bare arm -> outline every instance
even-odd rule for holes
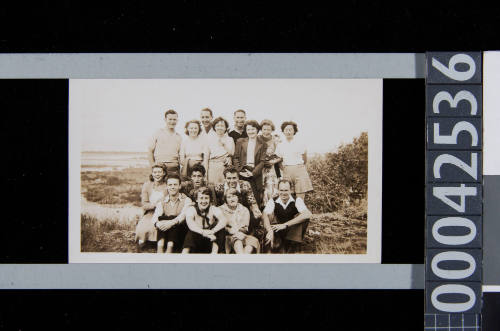
[[[264,227],[267,232],[272,231],[270,222],[268,214],[264,212],[263,214],[262,212],[262,216]]]
[[[291,226],[302,223],[303,222],[311,218],[312,214],[309,210],[307,208],[298,214],[296,217],[289,221],[282,224],[286,224],[287,226]]]
[[[155,148],[156,144],[156,135],[154,135],[151,139],[148,145],[147,153],[148,159],[150,166],[152,166],[155,164],[154,153]]]
[[[196,209],[195,211],[194,207],[190,207],[186,212],[186,223],[190,231],[203,235],[203,229],[202,229],[196,224],[195,219]]]
[[[186,220],[186,210],[190,207],[192,203],[190,198],[188,197],[185,198],[184,206],[180,214],[177,216],[174,219],[177,224],[180,224]]]
[[[304,154],[302,154],[303,162],[304,160],[304,165],[308,164],[307,163],[307,152],[304,152]]]
[[[224,145],[225,150],[227,151],[230,156],[234,155],[235,151],[235,146],[234,141],[230,136],[229,138],[231,139],[226,139],[227,142]]]
[[[186,149],[185,141],[182,141],[180,146],[179,155],[179,160],[181,165],[183,165],[186,157],[186,153],[185,149]],[[188,139],[190,138],[185,138]]]
[[[211,206],[213,213],[214,216],[217,217],[218,221],[217,225],[211,230],[214,234],[215,233],[222,229],[226,226],[227,222],[227,220],[224,214],[220,209],[220,208],[213,206]]]
[[[248,229],[250,220],[250,214],[247,208],[244,207],[244,211],[242,215],[241,216],[241,222],[240,222],[242,225],[235,233],[239,231],[245,234],[248,233]]]
[[[156,206],[154,213],[151,219],[153,225],[154,227],[157,221],[158,223],[158,219],[162,214],[163,216],[163,206],[161,202],[159,202]]]

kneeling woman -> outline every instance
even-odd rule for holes
[[[239,203],[238,190],[231,188],[225,192],[224,197],[225,203],[220,208],[223,212],[227,221],[226,230],[229,234],[227,243],[228,247],[226,247],[226,253],[230,253],[233,248],[236,254],[250,254],[254,252],[259,253],[260,247],[258,239],[248,234],[248,230],[250,218],[250,214],[248,209]]]
[[[180,249],[187,232],[187,229],[185,221],[185,210],[191,205],[191,201],[187,196],[182,193],[179,193],[180,185],[180,178],[177,174],[173,174],[167,177],[167,189],[168,195],[161,201],[157,205],[152,219],[152,223],[158,231],[158,253],[163,253],[164,247],[166,241],[166,253],[172,253],[174,249]]]
[[[186,210],[186,222],[189,229],[184,241],[183,249],[182,253],[207,253],[218,254],[219,248],[223,247],[225,236],[224,229],[226,225],[226,219],[220,208],[211,205],[211,197],[210,190],[206,187],[201,187],[195,192],[196,200],[195,205],[190,207]]]

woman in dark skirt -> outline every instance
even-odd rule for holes
[[[182,253],[209,253],[216,254],[224,247],[225,235],[224,229],[227,223],[224,215],[218,207],[211,205],[211,197],[210,190],[206,187],[200,187],[196,193],[196,202],[194,206],[190,206],[186,211],[186,223],[189,229],[184,241],[183,249]]]
[[[253,120],[245,121],[245,130],[248,136],[247,138],[241,138],[237,141],[233,158],[233,163],[239,173],[240,178],[247,181],[251,184],[253,192],[259,206],[262,204],[263,181],[262,177],[262,173],[264,166],[264,158],[267,145],[262,140],[257,138],[260,127],[259,123]]]

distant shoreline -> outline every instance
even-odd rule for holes
[[[103,154],[145,154],[146,156],[147,152],[143,151],[83,151],[80,153],[84,154],[84,153]]]

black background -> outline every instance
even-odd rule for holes
[[[408,4],[400,8],[374,2],[346,1],[326,7],[313,2],[289,3],[255,1],[237,3],[227,2],[176,1],[165,3],[165,7],[149,8],[139,2],[90,8],[74,3],[58,5],[43,0],[36,6],[22,2],[5,5],[0,12],[0,52],[410,52],[500,49],[500,39],[497,35],[500,12],[497,8],[487,8],[479,2],[460,4],[450,1],[422,5]],[[50,326],[122,329],[128,328],[165,329],[231,329],[246,327],[282,329],[395,330],[420,330],[423,325],[423,290],[349,291],[165,291],[5,291],[0,292],[0,328],[40,329],[43,323]],[[3,215],[0,258],[3,263],[61,263],[67,260],[67,242],[59,240],[67,234],[67,210],[67,83],[63,80],[21,82],[10,80],[0,82],[1,95],[3,156],[2,169]],[[424,209],[424,99],[410,100],[405,97],[413,95],[397,82],[386,82],[401,90],[402,95],[384,96],[384,108],[389,103],[401,110],[396,113],[384,113],[384,139],[395,139],[389,147],[384,140],[384,224],[383,263],[423,263],[423,227],[414,227],[414,221],[423,222]],[[397,183],[409,186],[409,191],[386,195],[386,188]],[[396,168],[398,154],[408,161],[404,168]],[[414,93],[423,93],[423,82],[414,81]],[[398,229],[406,229],[407,237],[400,237]],[[403,142],[402,135],[410,138]]]

